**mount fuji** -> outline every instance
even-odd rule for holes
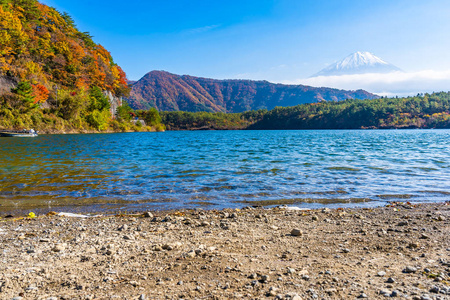
[[[310,77],[327,76],[352,75],[354,74],[377,73],[388,73],[396,71],[403,71],[395,66],[385,61],[369,52],[355,52],[340,61],[329,66]]]

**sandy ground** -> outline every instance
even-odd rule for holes
[[[297,211],[280,208],[269,209],[249,208],[240,210],[159,212],[133,216],[101,216],[84,219],[54,215],[40,216],[30,219],[0,218],[0,299],[9,299],[264,299],[378,299],[388,297],[404,299],[450,299],[450,203],[446,203],[416,205],[403,204],[371,209],[345,209]]]

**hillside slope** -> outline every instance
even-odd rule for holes
[[[121,106],[121,97],[129,94],[129,90],[125,72],[114,61],[111,55],[103,46],[95,43],[89,33],[79,31],[71,17],[35,0],[0,0],[0,129],[17,129],[32,128],[47,132],[75,132],[117,130],[128,130],[128,125],[118,124],[120,117],[114,121],[117,108]],[[118,114],[129,120],[127,109],[120,114],[120,108]]]
[[[78,90],[96,85],[103,90],[111,91],[120,96],[127,87],[126,76],[120,67],[114,63],[112,56],[103,46],[94,43],[90,35],[77,29],[72,18],[66,13],[61,13],[50,7],[33,0],[18,1],[14,0],[1,0],[0,5],[0,76],[14,78],[19,81],[27,80],[34,84],[40,84],[51,90],[55,84],[62,88]]]
[[[300,85],[290,85],[276,84],[265,81],[237,80],[219,80],[195,77],[186,75],[181,76],[162,71],[153,71],[147,74],[133,85],[128,101],[133,109],[146,109],[154,107],[161,111],[189,111],[232,112],[230,113],[262,109],[271,109],[277,106],[292,106],[305,103],[311,103],[321,101],[338,101],[348,99],[373,99],[379,97],[363,90],[349,91],[327,88],[318,88]]]

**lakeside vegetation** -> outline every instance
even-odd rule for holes
[[[369,100],[348,100],[336,102],[324,101],[316,103],[306,104],[290,107],[278,107],[269,111],[265,110],[251,111],[233,114],[199,112],[195,113],[179,112],[162,112],[162,121],[169,130],[221,129],[264,129],[268,130],[277,129],[359,129],[420,128],[450,128],[450,93],[441,92],[430,94],[418,95],[414,97],[396,98],[384,98]]]
[[[35,0],[0,0],[0,129],[19,129],[32,128],[44,132],[90,132],[144,130],[164,129],[162,125],[148,127],[132,122],[127,108],[114,109],[120,106],[122,97],[130,94],[126,74],[114,61],[110,53],[101,45],[95,43],[89,33],[79,31],[71,17]]]
[[[259,110],[257,111],[250,111],[242,113],[225,113],[219,112],[215,113],[209,112],[186,112],[182,111],[168,112],[161,112],[162,123],[166,126],[167,130],[235,130],[246,129],[257,121],[261,119],[263,115],[267,113],[267,110]]]

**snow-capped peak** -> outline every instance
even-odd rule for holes
[[[358,51],[346,57],[340,61],[329,66],[317,73],[312,77],[319,76],[326,76],[347,75],[351,74],[374,73],[388,73],[394,71],[401,71],[399,68],[385,61],[380,58],[369,52],[360,52]]]
[[[357,52],[348,56],[341,61],[336,64],[337,69],[349,69],[362,66],[379,64],[388,65],[388,63],[376,56],[369,52]]]

